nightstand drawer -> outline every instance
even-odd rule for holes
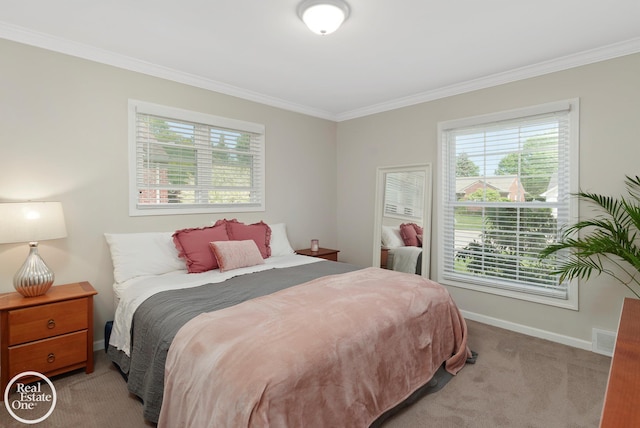
[[[302,255],[320,258],[332,261],[338,261],[338,256],[339,250],[330,249],[326,248],[320,248],[316,251],[312,251],[309,247],[309,249],[296,250],[296,253]]]
[[[88,312],[88,300],[84,298],[20,309],[12,310],[8,313],[9,335],[8,346],[81,330],[87,328]]]
[[[85,362],[87,359],[87,331],[77,332],[13,347],[9,348],[9,379],[19,373],[26,371],[34,371],[42,373],[51,372],[72,365]]]
[[[332,261],[338,261],[338,256],[337,252],[334,252],[334,253],[322,255],[317,257]]]

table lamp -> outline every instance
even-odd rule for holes
[[[30,251],[26,261],[14,276],[13,283],[16,291],[26,297],[32,297],[45,294],[54,282],[54,274],[41,258],[38,252],[38,241],[49,240],[63,238],[67,235],[61,202],[28,202],[16,203],[0,203],[0,243],[6,243],[29,242]]]

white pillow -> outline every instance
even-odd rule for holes
[[[404,242],[400,234],[400,227],[382,226],[382,232],[381,236],[382,246],[385,247],[391,248],[404,246]]]
[[[114,270],[114,278],[117,283],[121,283],[135,277],[146,275],[158,275],[173,271],[186,269],[184,260],[180,259],[172,238],[173,232],[152,232],[150,233],[137,233],[115,234],[105,233],[105,237],[110,249]]]
[[[280,223],[276,224],[268,224],[271,229],[271,238],[270,243],[271,253],[271,257],[295,254],[295,252],[291,246],[287,236],[285,223]]]

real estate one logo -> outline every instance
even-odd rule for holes
[[[5,406],[12,417],[18,421],[27,424],[35,424],[43,421],[50,416],[54,409],[57,401],[57,396],[55,388],[53,384],[47,377],[40,373],[33,371],[27,371],[19,374],[12,378],[8,384],[4,392],[4,400]],[[30,383],[23,383],[19,381],[24,378],[29,378]],[[41,379],[42,381],[30,381],[34,377]],[[14,392],[10,394],[10,392],[15,383],[16,388]],[[49,386],[43,386],[43,381]]]

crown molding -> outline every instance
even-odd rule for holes
[[[629,40],[573,54],[563,57],[507,71],[413,95],[383,102],[359,109],[344,112],[336,115],[335,120],[339,122],[405,107],[448,97],[530,78],[615,58],[640,52],[640,38],[634,38]]]
[[[80,43],[34,31],[0,21],[0,37],[9,40],[85,59],[119,68],[144,74],[228,95],[282,109],[328,120],[335,121],[335,117],[333,113],[299,104],[227,84],[169,68]]]
[[[408,96],[395,99],[340,113],[336,113],[314,108],[209,79],[176,70],[65,39],[6,23],[0,21],[0,37],[9,40],[53,51],[144,74],[173,81],[278,108],[332,121],[339,122],[366,116],[490,87],[538,76],[640,52],[640,37],[602,47],[476,79]]]

